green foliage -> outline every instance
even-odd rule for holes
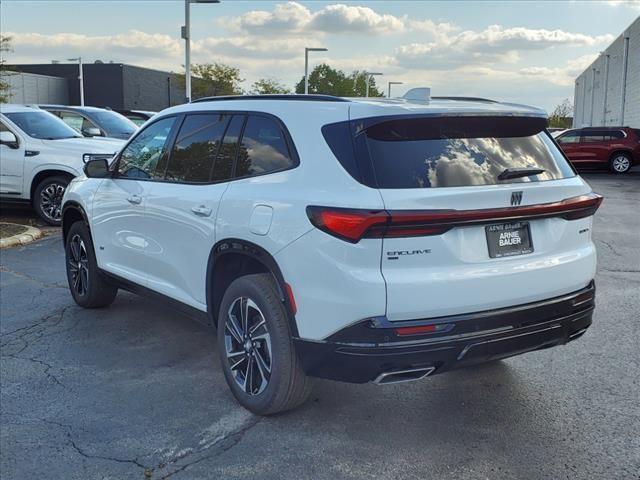
[[[335,69],[326,64],[319,64],[313,70],[309,75],[309,94],[321,94],[350,97],[364,97],[366,90],[366,76],[364,72],[359,71],[355,71],[348,75],[341,70]],[[370,78],[369,96],[374,97],[382,97],[383,95],[378,89],[374,78]],[[296,93],[304,93],[304,76],[296,86]]]
[[[287,94],[291,93],[290,89],[276,80],[269,78],[262,78],[253,83],[251,92],[250,93],[258,95],[269,94]]]
[[[207,96],[240,95],[243,93],[240,84],[245,80],[240,77],[240,69],[218,62],[213,63],[195,64],[191,66],[192,76],[192,98],[195,99]],[[185,75],[177,75],[178,82],[181,86],[185,85]]]
[[[549,127],[562,128],[571,128],[572,124],[573,106],[569,99],[566,99],[557,106],[556,106],[554,110],[549,117]]]
[[[11,51],[11,37],[4,35],[0,34],[0,103],[5,103],[9,101],[9,84],[3,80],[2,76],[6,75],[5,74],[4,69],[5,60],[4,53]]]

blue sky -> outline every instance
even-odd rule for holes
[[[193,63],[221,61],[241,68],[245,90],[258,78],[270,76],[292,87],[303,75],[305,46],[325,46],[329,52],[313,55],[311,64],[322,61],[348,71],[355,69],[384,72],[377,82],[404,81],[393,91],[398,94],[413,86],[431,86],[436,95],[476,95],[537,105],[549,110],[566,98],[573,99],[573,79],[616,37],[640,14],[639,1],[427,2],[416,1],[306,2],[287,2],[223,0],[219,5],[192,5]],[[0,4],[0,30],[13,37],[13,51],[4,57],[10,63],[47,63],[52,59],[81,56],[87,61],[104,60],[176,71],[182,71],[184,49],[178,33],[184,17],[184,2],[170,0],[88,1],[43,1],[3,0]]]

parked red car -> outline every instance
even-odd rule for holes
[[[614,173],[627,173],[632,166],[640,163],[640,129],[634,129],[626,127],[590,127],[586,128],[568,130],[555,138],[563,151],[574,166],[579,167],[587,166],[591,167],[606,166]]]

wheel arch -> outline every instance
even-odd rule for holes
[[[216,243],[210,253],[207,266],[206,287],[207,311],[211,324],[216,327],[219,308],[226,289],[235,279],[241,276],[254,273],[270,273],[274,278],[279,297],[284,306],[293,336],[298,337],[298,331],[295,316],[295,309],[287,293],[286,283],[279,267],[273,256],[263,248],[251,242],[235,238],[227,238]]]
[[[35,190],[40,183],[44,180],[49,177],[57,176],[61,176],[68,177],[69,181],[75,177],[76,175],[68,171],[60,169],[51,169],[49,168],[38,171],[33,177],[31,181],[29,192],[29,199],[33,201],[34,195]]]
[[[618,149],[613,150],[609,156],[609,161],[611,161],[615,156],[620,154],[624,154],[630,158],[631,162],[633,162],[633,154],[632,150],[628,149],[620,148],[616,148]]]
[[[83,207],[77,201],[66,201],[63,207],[61,219],[62,221],[61,225],[62,231],[63,243],[66,243],[67,234],[72,224],[78,221],[83,221],[89,230],[90,232],[88,217]]]

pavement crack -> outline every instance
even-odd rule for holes
[[[148,477],[150,479],[154,472],[165,468],[187,458],[192,458],[192,460],[182,464],[178,468],[159,477],[159,480],[163,480],[183,471],[192,466],[229,450],[236,446],[243,438],[246,433],[260,423],[264,417],[254,417],[251,420],[241,427],[218,437],[214,441],[209,443],[198,449],[188,449],[186,453],[180,455],[160,464],[153,469],[149,470]]]
[[[610,249],[616,256],[622,256],[612,245],[612,244],[606,241],[600,239],[596,239],[596,241],[604,245]]]
[[[21,272],[16,271],[9,268],[3,265],[0,265],[0,273],[7,273],[22,279],[24,279],[37,284],[43,288],[68,288],[68,286],[64,284],[58,283],[46,283],[36,278]]]

